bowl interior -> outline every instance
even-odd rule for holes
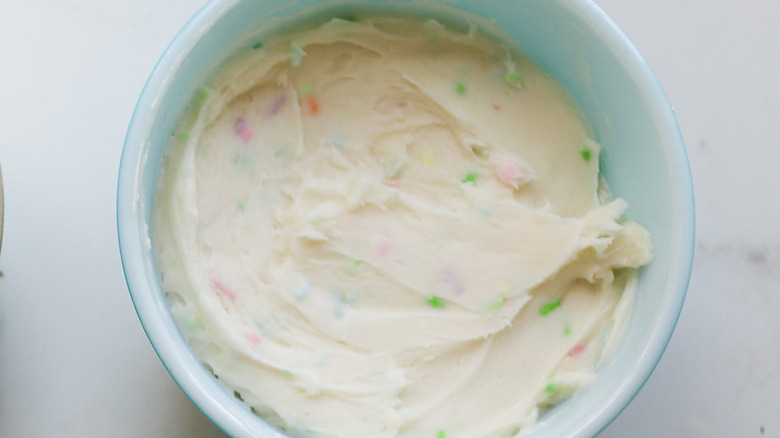
[[[600,167],[615,195],[629,201],[628,217],[644,225],[651,233],[656,259],[641,271],[638,290],[625,336],[611,359],[604,363],[594,384],[545,414],[531,436],[594,436],[621,412],[650,375],[667,344],[681,309],[690,272],[693,249],[693,206],[691,182],[686,155],[673,112],[655,78],[631,44],[602,11],[589,1],[513,0],[465,0],[449,2],[449,7],[423,2],[401,2],[369,0],[331,3],[325,8],[319,0],[275,1],[228,0],[210,2],[185,26],[163,55],[142,93],[128,131],[120,168],[117,212],[120,247],[128,285],[139,317],[161,360],[182,389],[205,414],[232,436],[283,437],[255,416],[216,383],[190,351],[171,318],[159,284],[150,243],[150,218],[157,178],[167,146],[189,101],[205,79],[230,57],[286,23],[288,17],[302,18],[301,10],[317,11],[313,15],[332,16],[363,11],[397,11],[458,20],[449,12],[454,6],[491,20],[570,92],[585,114],[603,148]]]

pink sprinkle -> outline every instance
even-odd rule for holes
[[[389,256],[392,249],[389,243],[384,242],[379,244],[377,251],[381,257],[385,258]]]
[[[232,301],[236,300],[236,293],[223,283],[216,279],[212,279],[211,282],[212,287],[216,289],[220,293]]]
[[[513,163],[506,163],[499,166],[498,175],[500,182],[506,186],[517,188],[520,177],[520,172],[517,166]]]
[[[260,334],[255,332],[250,332],[252,333],[247,333],[245,336],[248,341],[253,344],[256,345],[260,344],[262,340],[262,338]]]
[[[385,180],[385,184],[392,187],[397,187],[399,183],[399,180],[395,179],[391,180]]]
[[[247,142],[252,139],[253,134],[252,129],[246,124],[246,119],[242,116],[237,119],[234,125],[234,131],[243,141]]]
[[[275,115],[279,112],[286,102],[287,98],[287,94],[280,94],[273,103],[267,112],[267,116],[271,117]]]
[[[452,286],[456,293],[463,293],[463,285],[455,274],[449,269],[445,269],[442,273],[443,279]]]
[[[588,344],[584,341],[583,341],[574,346],[568,353],[569,358],[570,357],[574,357],[580,354],[586,349],[587,345]]]

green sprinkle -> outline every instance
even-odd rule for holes
[[[516,71],[509,71],[505,74],[504,78],[507,83],[514,86],[518,85],[521,79],[521,75]]]
[[[459,82],[458,82],[455,87],[455,91],[457,94],[462,96],[466,94],[466,87],[463,83]]]
[[[241,154],[236,154],[238,155],[235,155],[233,160],[233,164],[237,166],[246,166],[249,164],[249,160],[246,156]]]
[[[299,87],[299,93],[301,97],[305,97],[312,92],[313,88],[313,86],[312,85],[307,83],[308,84],[304,84]]]
[[[285,159],[289,158],[290,152],[287,148],[279,148],[281,149],[277,149],[274,153],[274,158],[279,159]]]
[[[350,258],[349,263],[350,268],[353,270],[358,270],[356,269],[360,266],[361,262],[360,260]]]
[[[347,15],[342,17],[341,18],[341,19],[346,21],[353,22],[358,22],[358,20],[357,16],[353,15]]]
[[[435,296],[431,296],[426,300],[429,305],[435,308],[439,308],[440,309],[445,307],[445,301],[439,297]]]
[[[186,324],[187,328],[191,330],[198,330],[202,328],[202,326],[201,321],[196,317],[194,316],[187,319]]]
[[[437,438],[446,438],[446,432],[442,430],[439,430],[437,434]]]
[[[489,304],[486,309],[487,311],[491,311],[496,310],[504,306],[505,302],[503,298],[499,298]]]
[[[580,150],[582,158],[586,161],[590,161],[592,153],[591,149],[588,147],[584,147]]]
[[[556,300],[551,302],[550,302],[540,307],[540,314],[542,315],[546,315],[558,308],[561,304],[560,300]]]
[[[191,103],[191,108],[194,112],[198,112],[209,97],[209,91],[203,87],[199,87],[195,92],[192,98]]]
[[[196,100],[201,101],[205,101],[209,96],[209,91],[205,88],[202,87],[197,90],[195,97]]]
[[[464,182],[463,183],[469,182],[475,185],[476,185],[477,174],[474,172],[470,172],[472,173],[467,174],[465,178],[460,182]]]
[[[245,203],[243,202],[238,202],[237,207],[238,211],[242,213],[244,213],[245,209]]]
[[[261,42],[257,42],[251,46],[253,50],[257,50],[263,47]]]
[[[564,328],[564,336],[570,336],[572,333],[572,329],[570,325],[566,325]]]
[[[187,130],[182,130],[177,133],[177,137],[179,141],[183,142],[187,142],[189,138],[190,134],[191,133]]]
[[[558,385],[554,382],[549,382],[546,386],[544,390],[548,393],[553,393],[557,391],[558,387]]]

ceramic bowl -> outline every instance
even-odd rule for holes
[[[627,38],[594,2],[583,0],[458,0],[445,3],[370,0],[324,3],[318,0],[213,0],[201,9],[182,29],[159,60],[140,97],[126,137],[119,173],[117,208],[118,233],[126,280],[140,320],[163,365],[196,406],[225,432],[235,437],[284,437],[252,412],[217,382],[192,353],[171,317],[159,282],[150,240],[151,209],[163,155],[184,109],[196,89],[214,70],[249,42],[279,26],[309,14],[336,15],[364,11],[400,11],[433,16],[447,15],[447,9],[459,9],[489,19],[567,89],[581,108],[603,148],[601,160],[602,171],[614,194],[629,201],[628,217],[646,226],[653,238],[655,261],[640,271],[637,294],[622,343],[599,369],[596,380],[588,387],[544,414],[530,437],[588,437],[596,435],[624,409],[647,380],[667,346],[684,301],[691,268],[694,244],[694,211],[690,172],[684,147],[672,109],[654,75]]]

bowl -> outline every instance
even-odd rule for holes
[[[458,0],[442,3],[376,0],[323,2],[316,0],[285,1],[213,0],[200,9],[177,35],[160,59],[141,93],[126,136],[118,177],[117,216],[119,243],[126,280],[137,314],[158,356],[178,385],[201,411],[228,434],[239,437],[281,437],[285,436],[256,416],[213,378],[191,351],[171,316],[159,282],[150,237],[151,210],[164,153],[189,101],[201,83],[254,38],[311,14],[348,14],[356,10],[381,13],[399,11],[445,18],[455,9],[472,13],[494,22],[513,42],[565,87],[582,110],[602,146],[601,169],[614,194],[629,201],[629,217],[651,231],[655,260],[640,271],[637,293],[623,340],[609,359],[600,366],[594,383],[544,414],[536,427],[526,433],[533,437],[588,437],[597,435],[630,403],[652,372],[666,348],[683,304],[691,269],[694,244],[694,211],[691,178],[684,145],[672,110],[656,78],[628,39],[591,0]]]

